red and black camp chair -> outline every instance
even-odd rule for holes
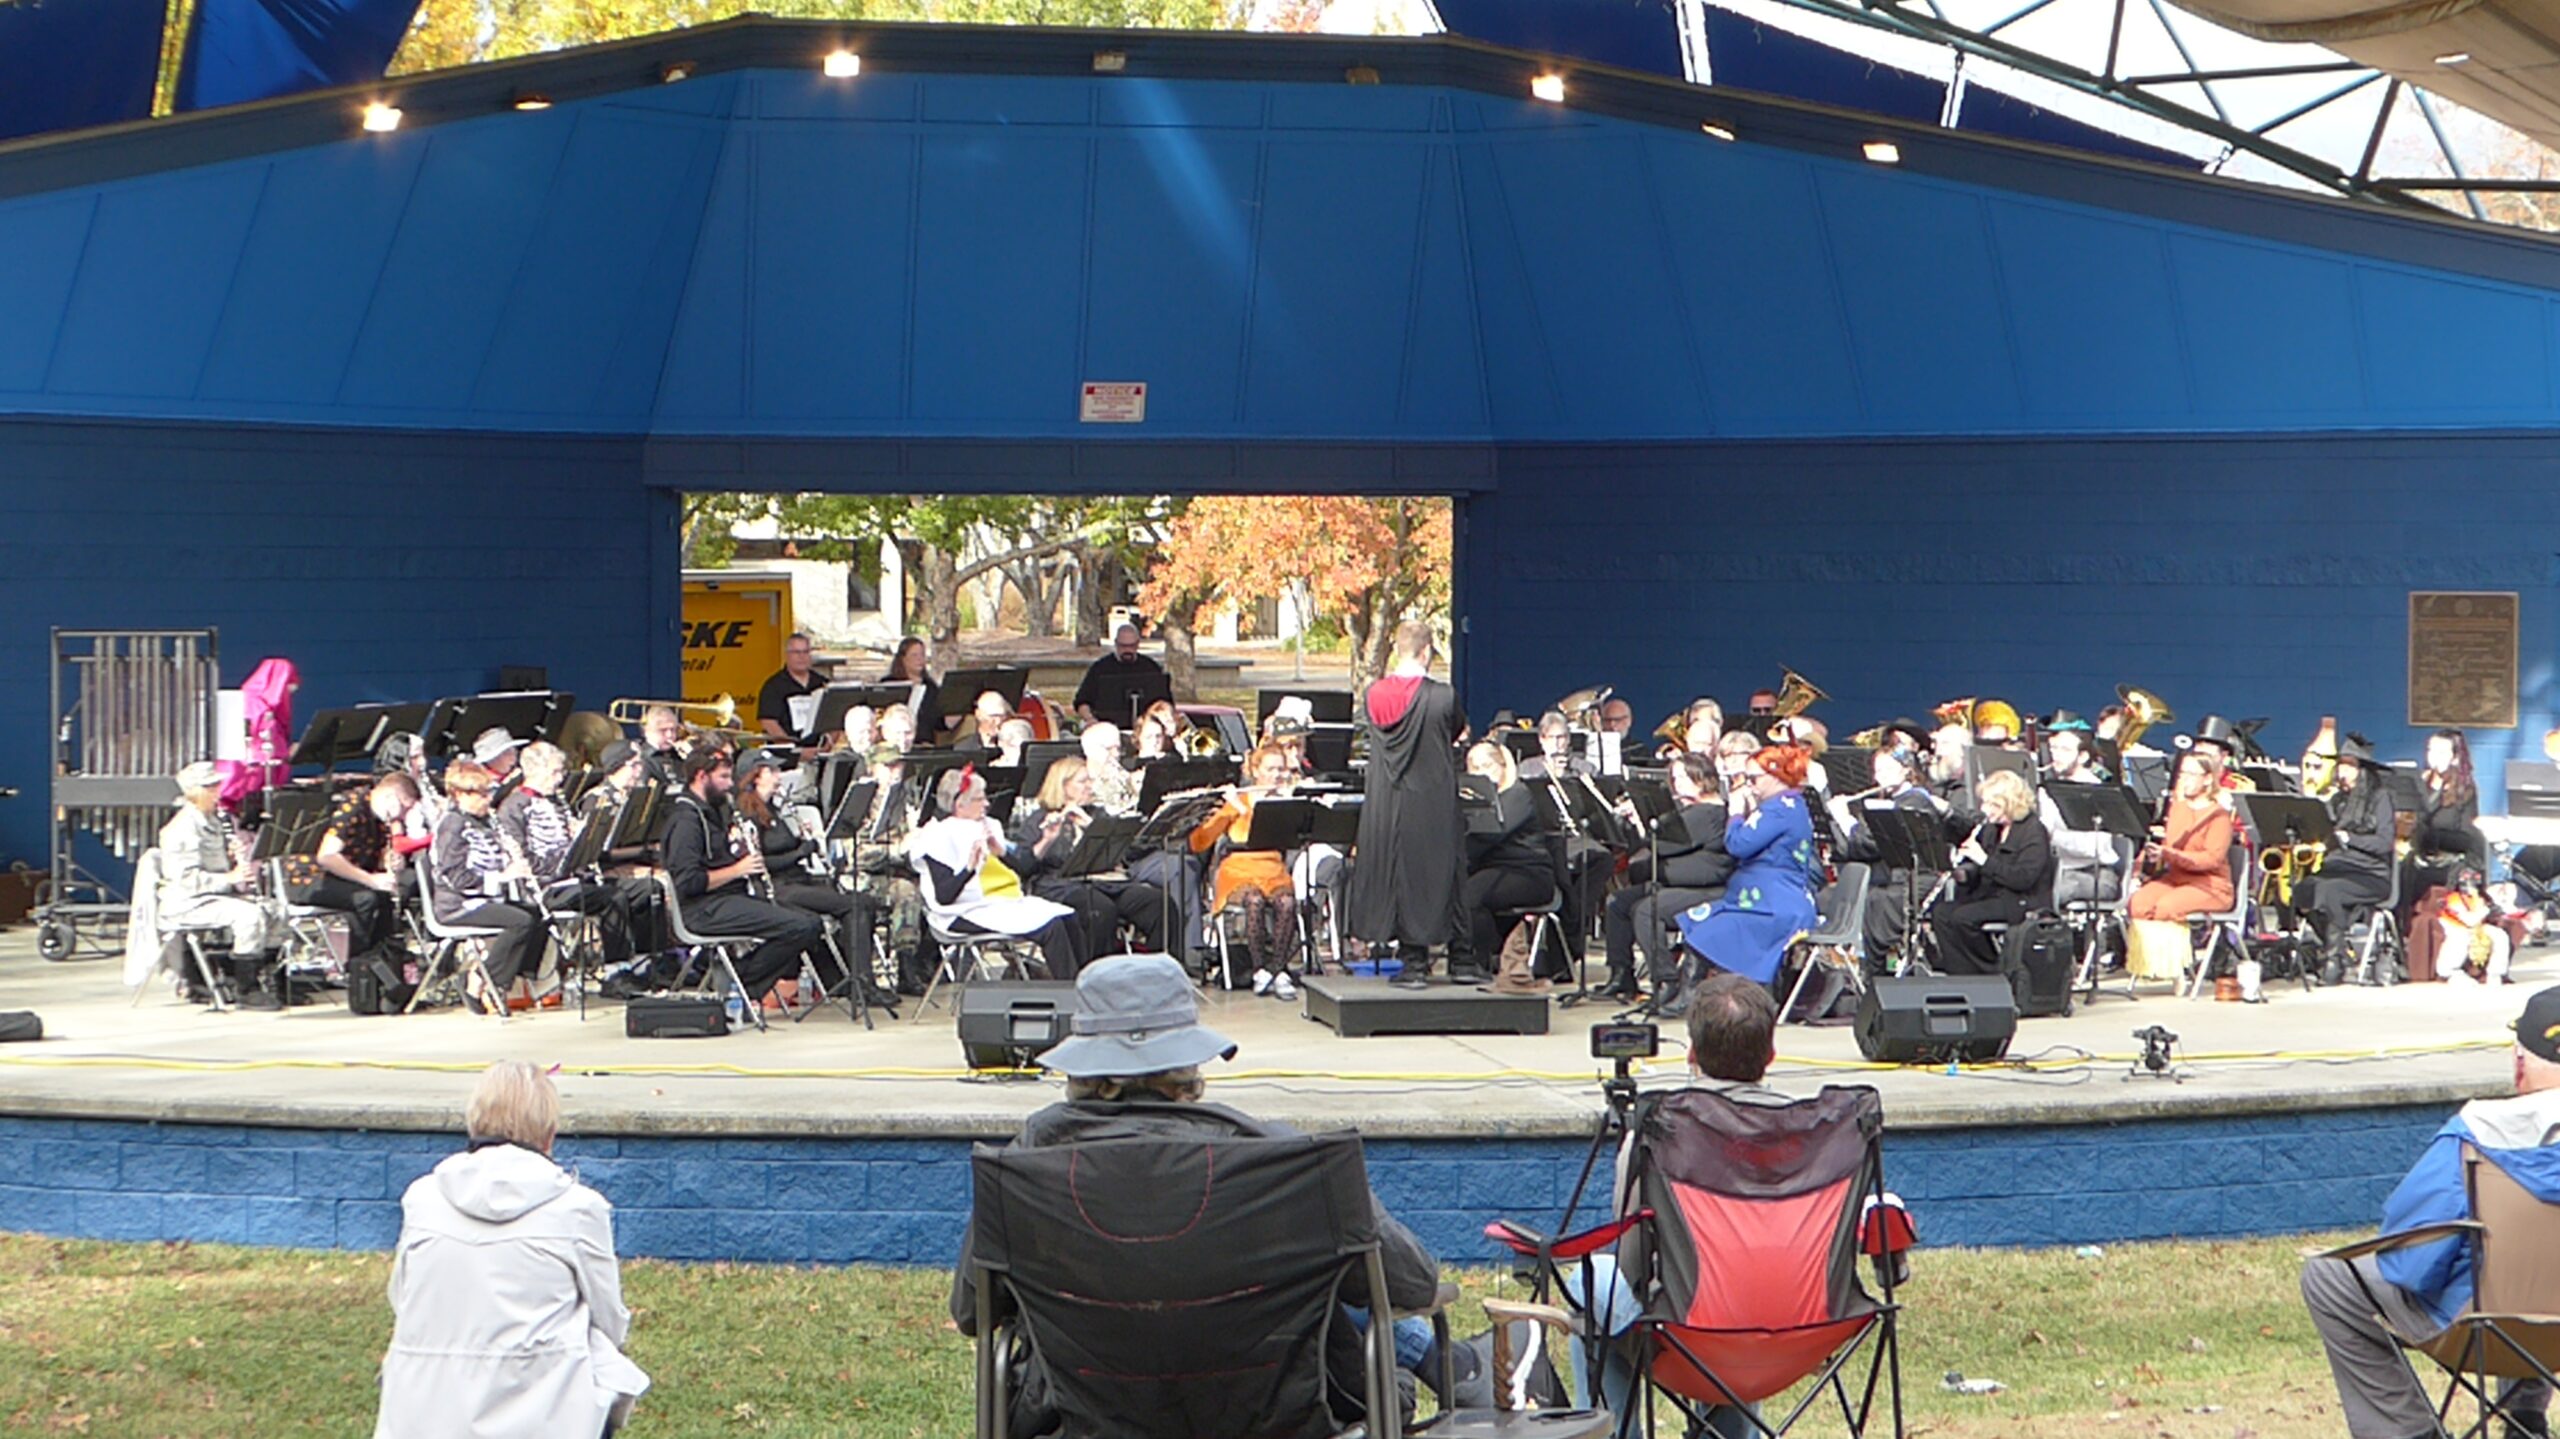
[[[1631,1344],[1644,1384],[1701,1425],[1709,1408],[1739,1409],[1806,1387],[1781,1419],[1748,1416],[1754,1434],[1784,1435],[1827,1394],[1835,1396],[1850,1434],[1862,1436],[1883,1416],[1897,1439],[1904,1431],[1894,1288],[1914,1237],[1908,1212],[1882,1188],[1880,1099],[1872,1088],[1835,1086],[1786,1105],[1746,1103],[1704,1087],[1650,1097],[1636,1109],[1626,1217],[1583,1234],[1552,1241],[1509,1224],[1491,1226],[1486,1233],[1537,1265],[1540,1290],[1560,1288],[1562,1266],[1612,1248],[1640,1313],[1630,1331],[1612,1342],[1592,1317],[1590,1342]],[[1619,1433],[1655,1434],[1654,1402],[1627,1405]],[[1870,1258],[1882,1297],[1862,1284],[1857,1263]]]

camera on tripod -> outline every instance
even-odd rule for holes
[[[1656,1057],[1660,1051],[1660,1029],[1655,1023],[1639,1021],[1620,1021],[1594,1024],[1590,1030],[1590,1052],[1593,1058],[1615,1061],[1622,1065],[1631,1061]]]

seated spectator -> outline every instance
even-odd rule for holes
[[[2468,1243],[2447,1239],[2347,1260],[2319,1257],[2306,1261],[2301,1280],[2303,1297],[2325,1348],[2351,1439],[2410,1439],[2441,1434],[2436,1411],[2394,1338],[2420,1343],[2438,1334],[2472,1303],[2475,1284]],[[2444,1124],[2383,1206],[2381,1231],[2386,1237],[2432,1224],[2471,1218],[2460,1153],[2467,1144],[2544,1203],[2560,1203],[2560,1036],[2560,986],[2531,995],[2515,1028],[2512,1097],[2471,1101]],[[2550,1402],[2549,1387],[2537,1381],[2509,1381],[2501,1401],[2520,1414],[2542,1415]]]
[[[1761,1083],[1775,1058],[1776,1002],[1768,987],[1738,974],[1724,973],[1707,978],[1692,992],[1686,1012],[1689,1072],[1693,1081],[1741,1104],[1783,1106],[1795,1101]],[[1616,1340],[1641,1317],[1642,1306],[1620,1274],[1615,1256],[1603,1253],[1565,1271],[1565,1298],[1573,1308],[1588,1313],[1595,1293],[1602,1303],[1601,1328]],[[1620,1415],[1633,1413],[1638,1358],[1622,1338],[1595,1354],[1588,1343],[1576,1345],[1582,1375],[1575,1392],[1591,1396],[1590,1374],[1600,1375],[1598,1395],[1589,1401]],[[1734,1439],[1759,1432],[1741,1409],[1709,1409],[1708,1439]],[[1617,1157],[1613,1215],[1623,1218],[1632,1195],[1629,1186],[1634,1135],[1630,1135]]]
[[[1196,1135],[1204,1140],[1287,1137],[1296,1130],[1205,1101],[1201,1065],[1236,1054],[1236,1045],[1199,1023],[1196,990],[1182,967],[1169,957],[1132,955],[1098,960],[1078,974],[1074,1035],[1041,1055],[1039,1064],[1067,1079],[1067,1098],[1028,1117],[1014,1145],[1044,1147],[1116,1139]],[[1372,1194],[1390,1305],[1422,1311],[1437,1297],[1438,1262],[1405,1227],[1378,1205]],[[1326,1356],[1337,1420],[1344,1425],[1360,1423],[1361,1334],[1368,1320],[1362,1307],[1328,1330]],[[1016,1386],[1014,1434],[1034,1437],[1049,1432],[1056,1421],[1039,1402],[1047,1388],[1034,1353]],[[1399,1369],[1408,1374],[1437,1375],[1438,1369],[1429,1323],[1411,1319],[1396,1326]],[[965,1236],[952,1287],[950,1312],[961,1333],[974,1335],[976,1320],[969,1245]],[[1356,1276],[1346,1287],[1345,1298],[1355,1306],[1373,1302]]]
[[[376,1439],[467,1434],[592,1436],[616,1433],[650,1380],[620,1352],[631,1320],[621,1296],[609,1203],[556,1165],[550,1155],[557,1129],[559,1097],[547,1073],[527,1061],[500,1061],[483,1073],[466,1108],[467,1148],[410,1185],[403,1197],[403,1222],[389,1291],[396,1327],[382,1367]]]

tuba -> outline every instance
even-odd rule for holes
[[[2156,724],[2173,723],[2177,716],[2166,703],[2150,692],[2131,685],[2118,685],[2116,692],[2123,706],[2124,716],[2113,739],[2120,751],[2134,746],[2146,730]]]
[[[1972,727],[1972,719],[1977,700],[1976,696],[1965,696],[1942,703],[1931,711],[1932,717],[1941,729],[1950,726],[1963,726],[1969,731]]]
[[[1176,741],[1175,748],[1183,758],[1193,760],[1209,760],[1223,757],[1226,746],[1213,728],[1203,725],[1195,725],[1183,731]]]
[[[1576,690],[1559,699],[1552,708],[1564,715],[1569,726],[1576,729],[1593,730],[1598,729],[1598,711],[1614,692],[1611,686],[1601,685]]]
[[[1830,698],[1826,692],[1790,667],[1783,670],[1782,684],[1774,706],[1774,714],[1780,718],[1791,718],[1803,712],[1814,704]]]

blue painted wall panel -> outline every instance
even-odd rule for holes
[[[2164,247],[2156,229],[2120,219],[2024,202],[1996,201],[1989,208],[1993,239],[2007,294],[2027,412],[2038,422],[2069,427],[2103,419],[2111,409],[2175,416],[2192,409],[2186,386],[2187,369]]]
[[[2530,295],[2451,280],[2359,266],[2357,308],[2362,324],[2370,394],[2396,396],[2444,415],[2493,424],[2529,421],[2547,412],[2550,367],[2543,343],[2548,323],[2548,302]]]
[[[481,122],[389,138],[394,144],[424,147],[418,176],[341,384],[341,402],[426,415],[468,415],[474,391],[554,189],[578,112],[567,108],[509,118],[507,126]]]
[[[2177,235],[2171,241],[2172,264],[2187,325],[2199,409],[2205,416],[2290,415],[2303,424],[2352,424],[2365,409],[2351,268],[2343,262],[2195,235]]]
[[[264,199],[235,273],[198,394],[209,400],[329,406],[336,394],[357,336],[374,299],[378,270],[345,262],[347,256],[382,256],[406,213],[424,146],[408,145],[369,151],[328,146],[278,157],[269,168]]]
[[[1407,430],[1435,434],[1484,434],[1491,429],[1468,251],[1455,156],[1442,149],[1432,154],[1423,206],[1421,251],[1415,268],[1411,337],[1406,348],[1400,421]]]
[[[747,321],[751,410],[756,419],[824,429],[840,416],[874,427],[904,414],[905,354],[911,333],[908,295],[916,156],[914,142],[892,136],[811,127],[774,127],[755,134],[750,192],[750,272]]]
[[[262,167],[231,167],[159,179],[110,192],[100,198],[47,382],[50,390],[64,394],[125,394],[162,399],[186,398],[196,387],[247,228],[259,203],[264,176]]]
[[[9,278],[0,288],[0,392],[42,390],[98,201],[93,194],[76,194],[0,209],[0,272]]]
[[[1249,313],[1251,343],[1244,415],[1250,427],[1283,433],[1324,415],[1329,433],[1359,435],[1393,433],[1396,419],[1428,151],[1420,144],[1375,142],[1358,161],[1342,143],[1284,140],[1266,149],[1256,272]]]
[[[1075,302],[1085,287],[1090,143],[1081,137],[1015,136],[999,146],[986,138],[951,135],[925,142],[915,230],[913,416],[924,421],[988,424],[1053,422],[1076,414],[1082,310]]]
[[[1148,131],[1097,142],[1083,379],[1147,381],[1149,413],[1167,427],[1198,433],[1234,424],[1238,412],[1247,287],[1253,262],[1258,148],[1239,137]]]
[[[750,131],[729,130],[713,175],[704,210],[675,287],[677,299],[654,394],[652,425],[735,428],[745,415],[749,358],[748,325],[750,207],[747,197],[756,167],[756,143]]]
[[[1972,416],[1983,430],[2004,431],[2019,427],[2020,383],[2006,327],[2005,307],[1981,199],[1973,193],[1840,166],[1817,174],[1826,235],[1849,317],[1869,416],[1885,430],[1938,430],[1951,413]]]

